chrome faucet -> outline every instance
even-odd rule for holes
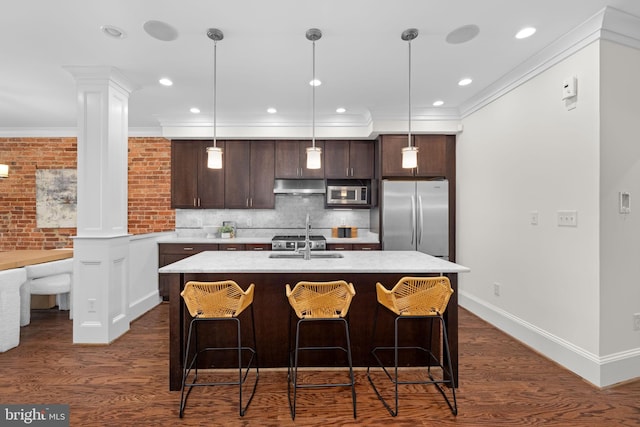
[[[308,214],[306,215],[305,228],[305,246],[300,250],[304,253],[303,254],[305,260],[310,260],[311,258],[311,244],[309,235],[311,230],[310,215]]]

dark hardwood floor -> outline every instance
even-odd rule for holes
[[[399,415],[393,419],[377,399],[362,370],[357,370],[357,419],[353,419],[349,389],[300,390],[296,423],[291,420],[287,401],[286,372],[279,370],[262,370],[254,400],[243,418],[238,416],[236,387],[199,388],[191,393],[183,420],[178,417],[180,392],[170,392],[168,385],[168,304],[162,304],[132,323],[130,331],[110,345],[72,345],[72,322],[68,318],[68,313],[55,310],[33,310],[31,325],[21,328],[21,346],[0,354],[1,373],[0,401],[4,404],[69,404],[71,426],[97,426],[108,425],[131,426],[207,425],[216,426],[319,426],[323,425],[467,426],[640,426],[640,380],[601,390],[541,356],[460,308],[460,383],[458,391],[459,416],[453,416],[441,397],[433,389],[410,386],[401,387]],[[326,376],[339,375],[328,370]]]

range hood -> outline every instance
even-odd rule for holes
[[[325,182],[321,179],[276,179],[274,185],[274,194],[325,194],[326,192]]]

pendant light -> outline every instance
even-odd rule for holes
[[[213,146],[206,149],[207,153],[207,167],[213,169],[222,169],[222,149],[217,146],[216,123],[216,103],[217,89],[216,85],[217,75],[216,76],[217,68],[217,42],[223,39],[224,36],[221,30],[214,28],[210,28],[207,32],[207,36],[214,41],[214,61],[213,84]]]
[[[415,39],[418,35],[418,30],[414,28],[411,28],[404,31],[401,35],[401,39],[408,42],[409,56],[408,65],[408,101],[409,99],[408,107],[408,146],[403,148],[402,149],[402,168],[413,168],[417,167],[417,158],[418,148],[412,145],[411,126],[411,41]]]
[[[8,178],[9,174],[9,165],[5,164],[0,164],[0,178]]]
[[[315,88],[317,84],[315,73],[315,42],[322,37],[322,31],[316,28],[311,28],[306,33],[306,38],[312,42],[313,48],[313,52],[312,73],[313,73],[311,85],[312,85],[312,146],[306,149],[307,159],[307,163],[306,167],[309,169],[321,169],[321,148],[315,146]]]

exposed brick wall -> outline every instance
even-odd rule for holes
[[[129,138],[129,143],[128,226],[129,232],[133,234],[140,234],[171,230],[175,229],[175,210],[171,210],[171,148],[169,140],[162,138]]]
[[[73,247],[72,237],[76,234],[76,228],[37,228],[36,217],[36,194],[35,181],[36,169],[59,169],[76,168],[77,156],[76,138],[0,138],[0,163],[9,164],[10,174],[9,179],[0,179],[0,251],[19,249],[47,249]],[[175,226],[175,211],[170,209],[170,142],[163,138],[129,138],[129,233],[136,234],[173,230]]]

